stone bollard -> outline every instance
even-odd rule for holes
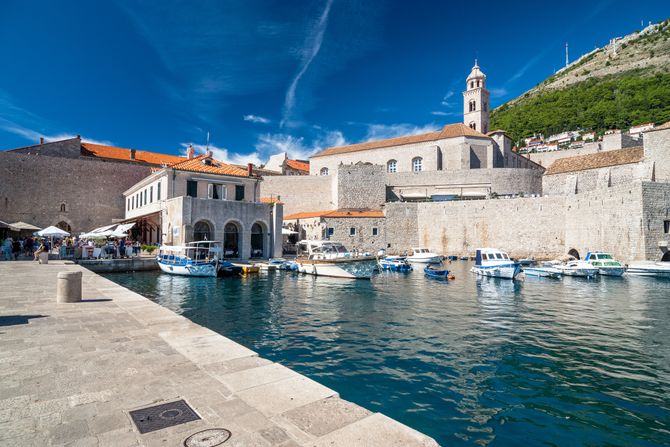
[[[48,254],[47,252],[43,252],[38,255],[38,263],[41,264],[48,264]]]
[[[68,303],[81,302],[82,296],[82,272],[78,271],[76,272],[59,272],[57,276],[57,303]]]

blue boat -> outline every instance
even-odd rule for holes
[[[425,275],[430,278],[436,279],[447,280],[449,279],[449,270],[445,269],[438,269],[429,267],[425,267],[424,270]]]
[[[404,256],[387,256],[378,261],[379,267],[383,270],[394,271],[407,272],[413,269],[411,265]]]

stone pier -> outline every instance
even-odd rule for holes
[[[2,289],[0,295],[0,445],[135,446],[181,446],[188,436],[204,429],[225,428],[233,434],[223,446],[436,446],[434,440],[379,413],[374,413],[339,398],[336,392],[281,365],[259,357],[256,353],[80,266],[53,261],[46,265],[29,262],[0,262]],[[131,411],[181,399],[191,406],[200,419],[143,434],[139,432],[129,415]],[[64,271],[81,271],[83,275],[83,300],[79,303],[56,303],[57,274]]]

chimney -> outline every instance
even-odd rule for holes
[[[206,152],[206,158],[211,158],[213,154],[211,150],[208,149]]]
[[[188,159],[192,159],[194,156],[195,151],[192,144],[190,144],[187,149],[187,157]]]
[[[43,145],[44,143],[44,137],[40,137],[40,145]]]
[[[248,163],[247,168],[248,177],[253,175],[253,163]]]
[[[130,149],[130,158],[131,160],[135,160],[136,152],[136,150],[134,149]]]

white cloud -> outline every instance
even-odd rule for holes
[[[307,143],[304,137],[295,137],[287,133],[267,134],[259,135],[258,140],[255,146],[257,154],[261,154],[266,160],[269,156],[283,152],[287,152],[290,158],[307,160],[313,154],[329,147],[346,145],[348,143],[341,131],[335,130],[326,132]]]
[[[33,143],[30,144],[39,144],[40,138],[44,138],[45,142],[57,141],[74,138],[77,135],[68,133],[49,134],[29,129],[2,118],[0,118],[0,129],[13,134],[18,135]],[[88,142],[93,144],[108,145],[114,146],[113,142],[106,140],[98,140],[82,136],[82,141]]]
[[[454,91],[449,91],[444,95],[443,100],[444,101],[445,101],[452,97],[454,95]]]
[[[284,123],[288,121],[295,105],[295,94],[299,82],[320,50],[323,39],[328,22],[328,18],[333,0],[328,0],[325,8],[315,28],[307,40],[303,52],[303,56],[299,71],[293,79],[286,93],[282,120],[279,127],[283,127]]]
[[[492,98],[499,98],[507,95],[508,94],[508,90],[503,87],[499,87],[501,88],[491,88],[490,90],[490,94]]]
[[[420,134],[435,131],[441,127],[433,123],[421,126],[405,123],[387,125],[383,124],[368,124],[367,133],[364,141],[371,141],[383,139],[393,138],[401,136],[406,136]]]
[[[261,116],[250,114],[243,116],[244,121],[248,121],[254,123],[268,124],[272,121],[269,119]]]
[[[448,113],[443,111],[432,111],[431,114],[433,115],[440,116],[444,116],[448,115]]]
[[[248,163],[253,163],[259,166],[262,162],[259,154],[255,152],[248,154],[244,154],[232,152],[226,148],[218,147],[210,144],[209,146],[191,143],[181,143],[181,145],[184,149],[184,155],[186,155],[186,149],[190,144],[194,147],[196,155],[201,155],[205,154],[208,148],[212,153],[213,158],[217,160],[225,163],[241,165],[245,165]]]

